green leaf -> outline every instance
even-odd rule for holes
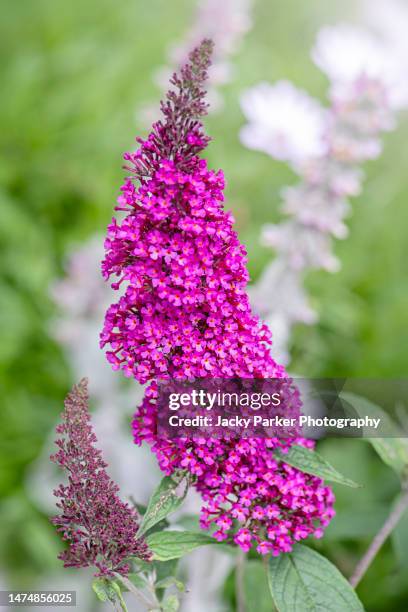
[[[179,581],[175,576],[169,576],[155,583],[155,588],[164,589],[174,585],[181,592],[185,591],[185,586],[183,582]]]
[[[170,576],[174,576],[176,573],[179,560],[177,559],[173,559],[166,561],[158,561],[160,560],[145,562],[139,559],[135,558],[134,561],[139,573],[142,572],[146,574],[155,573],[156,577],[156,581],[162,580]],[[148,538],[154,533],[150,532]]]
[[[161,532],[157,532],[147,536],[146,541],[149,548],[153,553],[153,559],[161,561],[165,561],[179,558],[200,546],[212,544],[219,544],[212,537],[199,533],[184,531],[165,531]]]
[[[176,595],[169,595],[164,601],[162,605],[162,608],[163,612],[177,612],[177,610],[179,610],[180,603]]]
[[[187,493],[187,483],[185,489],[181,497],[175,492],[179,484],[170,477],[163,478],[158,487],[151,496],[147,509],[139,529],[138,535],[143,535],[150,529],[179,507],[182,503]]]
[[[100,601],[105,602],[109,601],[114,602],[119,601],[123,612],[128,612],[125,602],[123,599],[120,587],[116,582],[106,579],[95,579],[92,584],[92,588]]]
[[[135,573],[129,573],[128,578],[136,588],[141,589],[145,588],[147,584],[146,581],[141,574]]]
[[[278,557],[270,557],[268,565],[268,578],[270,590],[276,606],[280,612],[342,612],[360,612],[364,609],[356,594],[348,582],[335,566],[317,552],[305,546],[297,544],[291,553],[282,554]]]
[[[121,606],[123,612],[128,612],[125,601],[124,601],[121,590],[120,586],[115,582],[114,581],[110,581],[110,586],[115,593],[118,600]]]
[[[262,562],[253,560],[246,562],[244,566],[244,582],[245,604],[246,612],[271,612],[272,604],[270,593],[268,587],[267,577]]]
[[[403,433],[384,410],[363,397],[348,392],[340,393],[340,399],[350,404],[357,412],[362,417],[367,416],[381,419],[381,427],[382,437],[367,437],[370,433],[370,429],[362,430],[363,438],[372,445],[384,463],[393,468],[400,477],[405,477],[408,464],[408,440],[403,437]]]
[[[168,577],[172,577],[176,574],[177,570],[178,563],[178,559],[172,559],[167,561],[154,561],[149,563],[153,565],[154,570],[156,574],[156,580],[159,581],[164,579]]]
[[[100,601],[105,602],[109,600],[109,599],[106,588],[106,580],[102,579],[95,579],[92,583],[92,588]]]
[[[356,488],[360,486],[353,481],[345,477],[339,472],[328,462],[324,458],[314,451],[298,445],[292,445],[287,454],[280,451],[275,451],[274,456],[278,459],[298,469],[303,472],[317,476],[325,480],[339,483],[348,486]]]

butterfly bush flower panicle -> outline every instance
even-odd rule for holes
[[[248,276],[245,250],[233,228],[233,216],[223,209],[224,173],[212,171],[198,155],[208,142],[199,119],[206,111],[203,85],[210,62],[211,44],[205,40],[190,56],[190,61],[173,80],[173,88],[162,105],[164,119],[156,123],[147,139],[139,141],[140,147],[136,153],[127,154],[128,168],[134,176],[125,183],[119,200],[120,206],[128,211],[120,225],[114,220],[109,229],[103,270],[105,277],[116,277],[113,287],[125,286],[122,295],[107,311],[101,342],[113,367],[143,383],[149,382],[144,399],[135,416],[133,427],[135,443],[149,442],[161,468],[167,475],[179,470],[190,472],[203,500],[201,523],[203,529],[215,528],[216,540],[234,542],[246,551],[253,546],[262,554],[288,551],[295,541],[316,533],[329,522],[334,513],[332,491],[318,478],[305,474],[273,459],[272,450],[278,447],[287,448],[291,442],[277,439],[166,439],[156,434],[158,380],[202,378],[279,378],[291,385],[284,369],[270,357],[270,332],[251,311],[247,290]],[[294,393],[287,407],[287,415],[299,413],[299,394]],[[297,439],[298,444],[313,445],[302,439]]]
[[[263,151],[275,158],[288,161],[299,177],[299,183],[282,190],[282,212],[289,217],[280,223],[265,225],[262,234],[262,243],[276,252],[276,257],[266,269],[252,291],[252,300],[256,311],[265,317],[280,345],[280,359],[289,362],[288,345],[292,326],[299,322],[310,324],[316,322],[317,314],[311,307],[305,288],[305,278],[309,270],[322,269],[333,273],[339,271],[340,263],[333,251],[334,239],[346,239],[348,230],[345,220],[351,210],[350,199],[360,194],[363,178],[362,164],[379,156],[382,150],[381,135],[395,126],[395,110],[408,105],[407,78],[392,44],[363,29],[344,25],[323,28],[319,33],[312,52],[313,61],[326,73],[330,81],[329,106],[324,110],[303,92],[288,84],[277,83],[273,86],[261,83],[243,94],[241,103],[248,122],[241,132],[242,142],[248,147]],[[306,111],[308,107],[316,109],[311,122]]]
[[[380,23],[384,28],[385,22],[384,15],[380,16],[379,4],[374,0],[370,3],[372,12],[376,12],[377,23],[375,27],[376,33],[364,28],[347,24],[340,24],[322,28],[318,34],[316,42],[312,52],[312,58],[317,65],[330,79],[333,90],[341,91],[343,86],[347,86],[351,82],[356,81],[363,76],[367,79],[381,83],[387,92],[388,105],[394,110],[406,108],[408,101],[408,80],[405,67],[407,47],[406,38],[407,12],[399,14],[399,31],[404,30],[404,36],[400,37],[397,33],[397,28],[393,29],[393,36],[382,36]],[[392,0],[387,0],[386,14],[391,17]]]
[[[56,431],[60,436],[56,441],[59,450],[50,458],[68,473],[68,484],[59,486],[53,493],[61,500],[56,505],[62,512],[51,520],[69,547],[59,555],[65,567],[86,567],[91,566],[97,568],[96,576],[112,577],[116,571],[124,576],[131,570],[125,560],[132,556],[148,561],[151,556],[144,539],[136,537],[139,525],[137,512],[118,497],[119,489],[106,472],[107,465],[95,445],[97,440],[90,422],[88,402],[87,380],[83,379],[66,398],[62,421],[57,427]]]

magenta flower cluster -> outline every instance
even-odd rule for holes
[[[313,449],[314,443],[298,437],[291,441],[275,438],[252,438],[239,440],[212,438],[174,439],[170,441],[156,436],[157,407],[157,386],[155,381],[148,386],[142,405],[135,416],[133,427],[135,441],[138,445],[147,440],[157,457],[160,468],[168,475],[182,469],[193,475],[196,489],[201,493],[203,500],[200,523],[203,529],[211,529],[215,538],[220,541],[232,540],[246,552],[253,546],[259,553],[277,555],[291,550],[294,542],[313,536],[319,538],[335,513],[333,508],[334,496],[332,490],[323,483],[321,479],[302,472],[274,458],[272,450],[280,448],[284,453],[293,442]]]
[[[179,93],[170,92],[169,99],[174,108],[164,123],[159,122],[137,152],[126,156],[136,170],[139,186],[128,180],[122,188],[118,208],[128,213],[120,224],[115,219],[109,227],[103,271],[106,278],[116,274],[115,288],[125,285],[123,295],[107,312],[101,339],[102,346],[109,346],[107,356],[113,367],[143,383],[150,381],[142,405],[135,416],[133,427],[135,442],[149,441],[162,469],[167,475],[183,469],[193,475],[195,484],[204,501],[201,517],[202,528],[214,528],[217,540],[233,540],[246,551],[255,546],[259,552],[276,554],[290,550],[294,542],[313,534],[318,537],[333,515],[333,493],[317,478],[303,473],[273,458],[273,448],[288,448],[289,441],[274,439],[180,439],[171,441],[158,437],[156,431],[157,403],[157,379],[188,379],[196,377],[285,378],[284,368],[276,364],[270,354],[271,339],[267,327],[252,314],[246,289],[248,281],[245,250],[233,229],[233,216],[223,210],[224,176],[208,169],[206,162],[196,154],[207,143],[197,118],[206,108],[195,105],[201,112],[191,113],[193,99],[195,104],[209,59],[209,46],[203,45],[191,55],[191,62],[182,70]],[[177,150],[169,154],[171,137],[177,138]],[[200,71],[196,67],[197,57],[202,62]],[[310,444],[297,438],[297,443]]]
[[[136,537],[139,527],[139,518],[137,512],[117,496],[119,489],[106,472],[107,465],[95,445],[97,441],[91,425],[88,404],[87,382],[84,378],[66,398],[61,424],[57,426],[57,432],[60,436],[56,441],[59,450],[50,458],[67,472],[69,480],[67,485],[61,484],[54,494],[61,500],[56,504],[62,513],[51,520],[70,547],[59,555],[65,567],[97,567],[96,576],[112,577],[115,572],[125,575],[131,570],[125,559],[134,556],[147,561],[152,557],[143,538]]]
[[[274,363],[269,354],[269,332],[252,314],[245,289],[248,279],[244,249],[232,228],[233,217],[222,209],[224,181],[223,173],[208,170],[205,160],[198,160],[192,173],[181,172],[171,160],[163,160],[151,179],[137,189],[129,182],[125,184],[120,201],[125,200],[132,210],[119,226],[115,220],[109,227],[106,243],[107,255],[103,265],[105,274],[121,274],[121,282],[127,281],[127,287],[123,297],[107,311],[102,341],[112,346],[106,355],[114,368],[122,368],[127,376],[134,376],[142,383],[165,375],[179,379],[194,377],[264,377],[283,376],[283,370]]]

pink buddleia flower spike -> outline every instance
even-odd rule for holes
[[[225,180],[222,171],[214,172],[198,155],[209,142],[199,118],[206,112],[204,84],[210,62],[211,42],[204,41],[190,56],[190,61],[172,81],[174,87],[162,105],[164,119],[155,124],[148,138],[140,141],[140,150],[126,156],[128,168],[139,181],[139,186],[128,178],[119,197],[119,208],[128,213],[121,223],[112,220],[105,243],[106,255],[102,266],[105,279],[115,275],[114,289],[124,285],[122,296],[107,311],[100,341],[112,366],[143,384],[149,382],[143,402],[135,415],[133,430],[136,444],[148,441],[166,475],[180,470],[189,472],[203,499],[201,526],[205,529],[216,527],[216,540],[234,542],[245,550],[255,547],[262,554],[288,551],[296,539],[308,537],[327,524],[333,515],[333,493],[320,480],[274,460],[271,453],[275,447],[288,448],[291,441],[253,438],[239,441],[231,439],[186,439],[168,440],[156,434],[157,381],[165,379],[214,378],[286,378],[285,370],[272,359],[270,352],[271,341],[268,329],[251,311],[247,290],[246,252],[233,228],[234,218],[223,208]],[[297,395],[293,402],[293,410],[299,413],[300,403]],[[303,439],[295,439],[298,444],[314,445]]]
[[[112,577],[116,571],[124,576],[131,570],[126,560],[133,556],[149,561],[151,555],[143,538],[138,538],[139,517],[136,511],[118,497],[118,488],[105,471],[107,466],[95,445],[97,441],[89,418],[87,380],[83,379],[67,396],[61,422],[55,429],[60,436],[55,442],[59,449],[50,459],[68,473],[68,485],[61,484],[54,493],[60,500],[56,505],[62,512],[51,521],[67,543],[69,548],[59,555],[65,567],[86,567],[91,566],[97,568],[96,576]]]

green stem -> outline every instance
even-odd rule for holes
[[[111,601],[111,603],[115,611],[116,612],[123,612],[123,609],[121,605],[117,599],[115,601]]]
[[[152,602],[148,600],[142,592],[136,588],[130,580],[126,577],[116,572],[114,574],[116,579],[121,581],[124,586],[140,601],[146,606],[147,610],[152,611],[157,610],[156,602]]]

